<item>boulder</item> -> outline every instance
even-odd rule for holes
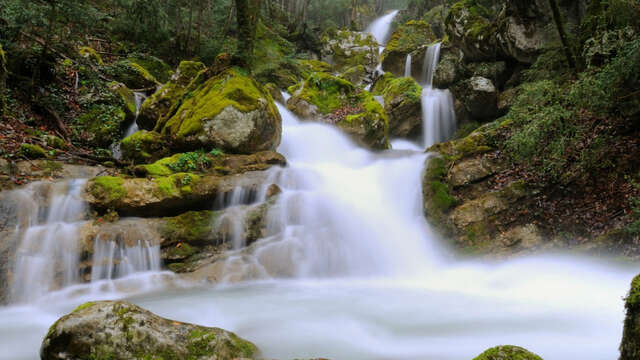
[[[206,69],[205,65],[199,62],[189,61],[182,61],[175,72],[171,77],[169,81],[148,98],[143,103],[136,121],[140,129],[153,130],[158,120],[168,115],[172,107],[181,99],[192,80],[196,78],[198,74]]]
[[[379,64],[379,45],[375,39],[371,34],[346,30],[331,31],[322,38],[322,60],[332,65],[335,72],[342,72],[349,68],[359,65],[365,66],[368,70],[372,71]]]
[[[458,49],[449,47],[441,47],[440,59],[433,79],[433,88],[447,89],[462,78],[463,74],[461,57],[463,57]]]
[[[455,95],[456,99],[460,99],[465,108],[474,119],[484,121],[496,119],[497,113],[498,91],[491,80],[480,76],[475,76],[458,84],[452,89]]]
[[[624,327],[622,339],[620,346],[620,356],[619,360],[631,360],[638,359],[640,355],[640,274],[632,280],[630,289],[625,301],[626,316],[624,322]]]
[[[124,105],[123,109],[128,120],[134,120],[136,113],[136,102],[134,93],[123,84],[115,81],[108,84],[110,90],[121,99]]]
[[[258,355],[258,349],[254,344],[239,337],[233,333],[219,328],[210,328],[163,318],[128,302],[120,301],[101,301],[82,304],[69,314],[62,317],[53,324],[42,343],[40,354],[42,360],[71,359],[111,359],[115,360],[160,358],[167,359],[208,359],[229,360],[241,358],[246,359],[255,359]]]
[[[366,69],[363,65],[359,65],[349,68],[343,73],[339,76],[342,78],[350,82],[358,87],[363,87],[368,80],[369,74]]]
[[[280,115],[270,94],[266,91],[251,78],[232,68],[214,76],[193,90],[181,103],[164,124],[158,124],[155,129],[171,140],[172,147],[179,150],[192,150],[217,148],[229,153],[251,153],[268,150],[274,150],[280,143],[282,128]]]
[[[129,89],[144,89],[160,85],[157,79],[148,71],[142,66],[137,63],[127,59],[108,65],[104,67],[104,71],[112,78],[118,82],[124,83]]]
[[[504,86],[510,75],[508,71],[506,61],[497,61],[495,62],[478,62],[467,64],[467,71],[470,73],[471,77],[476,77],[474,76],[490,79],[495,86],[500,89]]]
[[[478,10],[469,8],[466,1],[459,1],[452,6],[445,21],[446,32],[452,45],[461,49],[467,61],[485,61],[492,60],[502,56],[502,52],[499,47],[497,38],[496,37],[497,25],[488,19],[478,14]]]
[[[378,81],[374,89],[374,95],[383,95],[385,110],[389,118],[389,135],[393,137],[412,138],[418,138],[422,133],[422,118],[421,99],[422,89],[414,79],[409,77],[388,79],[391,73],[386,73],[382,80]]]
[[[317,72],[312,75],[304,82],[288,89],[292,96],[287,103],[287,107],[303,119],[311,120],[334,124],[362,145],[375,149],[387,149],[389,145],[388,139],[389,127],[388,118],[381,104],[377,102],[369,92],[355,87],[352,83],[326,73]]]
[[[474,360],[542,360],[542,358],[535,354],[521,347],[508,345],[498,346],[489,349],[473,359]]]
[[[164,137],[158,133],[151,131],[141,130],[123,139],[121,143],[121,148],[123,159],[131,160],[137,163],[148,163],[159,159],[169,154],[168,143]]]
[[[126,114],[119,105],[101,104],[95,104],[89,108],[89,110],[75,119],[74,124],[77,129],[81,130],[80,136],[84,141],[97,147],[107,148],[115,141],[121,137],[126,119]]]
[[[169,79],[173,72],[170,66],[162,60],[156,57],[150,55],[139,53],[134,53],[127,58],[129,61],[138,65],[148,72],[150,75],[160,83],[166,83]]]
[[[423,21],[417,21],[413,20],[396,28],[393,33],[382,54],[382,63],[383,69],[392,73],[397,76],[403,76],[405,71],[405,67],[407,55],[419,49],[421,53],[427,50],[424,47],[436,42],[437,38],[433,32],[429,24]]]

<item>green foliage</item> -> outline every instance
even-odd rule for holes
[[[208,169],[211,165],[211,160],[207,156],[206,152],[202,151],[184,153],[179,155],[176,162],[167,164],[170,169],[175,172],[185,172],[202,171]]]
[[[29,159],[46,158],[47,154],[40,146],[32,144],[23,143],[19,147],[18,151],[18,155]]]
[[[74,127],[73,127],[75,138],[80,141],[88,143],[93,143],[98,146],[102,147],[106,147],[120,138],[122,133],[122,129],[121,125],[125,119],[125,115],[123,111],[120,107],[112,105],[99,104],[93,106],[89,111],[83,114],[74,120]]]

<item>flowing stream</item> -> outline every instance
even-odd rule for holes
[[[587,359],[615,359],[622,331],[623,301],[635,269],[604,259],[597,260],[566,255],[543,255],[500,262],[461,260],[453,257],[422,216],[421,173],[429,156],[421,151],[393,150],[375,154],[357,146],[335,128],[324,124],[302,122],[278,103],[283,119],[283,139],[278,151],[287,157],[288,167],[270,170],[271,181],[283,189],[277,204],[269,214],[268,236],[254,244],[247,263],[262,270],[257,280],[208,286],[184,283],[159,270],[154,241],[140,236],[127,253],[125,242],[114,238],[96,253],[93,283],[68,286],[52,293],[43,284],[41,293],[15,290],[20,304],[0,308],[0,359],[37,359],[40,343],[52,322],[86,300],[125,298],[165,317],[228,329],[256,343],[266,358],[283,359],[322,357],[334,359],[454,360],[471,359],[489,347],[507,343],[526,347],[548,360]],[[68,199],[66,205],[52,206],[45,220],[33,220],[26,229],[47,226],[36,239],[44,239],[56,230],[72,238],[76,232],[85,206],[73,196],[82,188],[82,180],[73,181],[52,202]],[[49,273],[45,258],[42,267],[23,270],[30,274],[20,283],[38,282]],[[230,204],[246,202],[240,192]]]

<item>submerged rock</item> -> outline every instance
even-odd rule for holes
[[[478,356],[472,360],[542,360],[542,358],[535,354],[521,347],[508,345],[504,345],[491,348],[487,350]]]
[[[159,124],[156,128],[161,134],[171,139],[172,147],[183,150],[192,150],[217,148],[232,153],[251,153],[267,150],[273,150],[279,145],[282,131],[280,115],[270,94],[266,91],[251,78],[234,69],[230,69],[211,78],[191,92],[164,124]]]
[[[71,359],[110,359],[114,360],[143,359],[210,359],[227,360],[243,358],[254,359],[259,353],[257,347],[249,341],[242,339],[233,333],[219,328],[212,328],[166,319],[125,301],[101,301],[85,303],[71,313],[61,318],[51,327],[42,344],[40,355],[42,360]]]
[[[389,125],[387,116],[383,108],[368,91],[356,88],[353,84],[346,80],[324,73],[318,72],[311,75],[306,81],[288,89],[292,96],[287,103],[287,108],[304,119],[334,124],[348,134],[362,145],[375,149],[385,149],[389,148],[388,135]]]
[[[198,74],[206,69],[205,65],[199,62],[187,61],[182,61],[177,70],[170,80],[146,100],[142,105],[136,122],[141,129],[153,130],[158,120],[168,115],[171,109],[183,96],[192,80],[196,78]]]

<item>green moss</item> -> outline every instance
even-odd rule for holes
[[[124,158],[140,162],[147,162],[159,158],[168,153],[165,139],[160,134],[151,131],[141,130],[122,140],[121,147]]]
[[[498,346],[487,350],[478,356],[472,360],[542,360],[542,358],[535,354],[530,352],[523,348],[515,346],[506,345],[504,346]]]
[[[299,60],[298,62],[303,70],[303,76],[306,80],[312,73],[319,72],[325,72],[329,73],[331,70],[331,65],[325,62],[317,60]]]
[[[67,148],[65,141],[60,138],[56,136],[50,135],[46,135],[44,139],[47,145],[48,146],[57,149],[63,150]]]
[[[248,341],[242,339],[233,333],[229,333],[230,336],[233,342],[235,347],[240,351],[240,356],[244,358],[253,358],[258,351],[257,347],[252,343]]]
[[[78,50],[79,54],[83,57],[89,59],[98,65],[103,66],[104,66],[104,64],[103,60],[100,55],[96,52],[96,50],[88,46],[82,46],[78,48]]]
[[[24,143],[19,146],[18,151],[18,155],[29,159],[46,158],[47,156],[46,151],[37,145]]]
[[[160,82],[164,83],[168,81],[172,73],[170,66],[163,61],[153,56],[142,54],[134,54],[128,58],[129,61],[138,65],[141,67],[155,79]]]
[[[97,146],[105,148],[121,137],[122,131],[122,125],[125,120],[125,112],[117,106],[104,104],[98,104],[92,106],[89,110],[74,120],[75,130],[81,132],[85,140]]]
[[[116,82],[109,83],[109,88],[112,92],[120,97],[125,105],[125,107],[129,114],[134,115],[136,114],[136,105],[135,96],[133,92],[129,89],[124,84]]]
[[[139,64],[131,61],[130,66],[131,66],[145,79],[150,82],[157,83],[159,83],[152,74]]]
[[[196,135],[203,130],[201,120],[210,119],[216,116],[226,107],[231,106],[244,113],[250,112],[257,109],[265,98],[270,98],[252,78],[242,75],[235,69],[231,69],[209,80],[188,96],[184,100],[174,116],[169,119],[162,130],[162,134],[169,135],[179,138]],[[278,112],[273,105],[272,113]]]
[[[162,231],[164,237],[173,241],[192,244],[200,244],[210,235],[213,218],[213,211],[190,211],[176,217],[168,218]]]
[[[390,104],[395,99],[401,97],[405,98],[401,104],[410,103],[414,104],[420,102],[422,91],[421,87],[412,77],[404,77],[388,80],[382,92],[386,104]]]
[[[384,91],[387,87],[391,81],[395,79],[394,75],[390,72],[385,72],[382,76],[377,79],[371,91],[373,95],[384,95]]]
[[[77,312],[88,308],[96,304],[95,303],[95,302],[90,301],[82,304],[76,307],[72,312]]]
[[[169,270],[173,272],[178,273],[182,272],[185,268],[185,263],[179,262],[175,263],[172,263],[168,265]]]
[[[430,183],[432,195],[432,200],[435,205],[440,211],[445,212],[452,208],[456,202],[456,198],[449,194],[449,189],[448,185],[439,181],[434,181]]]
[[[326,73],[313,73],[304,84],[302,91],[298,96],[302,99],[317,106],[319,111],[324,114],[328,114],[343,107],[347,101],[348,96],[356,89],[350,82]]]
[[[108,203],[119,200],[127,195],[127,190],[123,187],[124,179],[120,177],[108,176],[101,176],[93,179],[88,188],[90,193],[97,199],[103,200]]]
[[[186,243],[181,243],[180,245],[172,248],[168,251],[168,257],[172,259],[184,259],[189,257],[197,253],[198,249],[193,247],[190,245]]]
[[[423,46],[434,42],[437,38],[433,32],[430,25],[424,21],[418,20],[419,21],[413,20],[395,29],[390,39],[386,46],[382,56],[383,60],[391,54],[399,54],[406,55]]]
[[[196,184],[200,179],[198,175],[187,173],[178,173],[163,177],[157,177],[153,179],[156,194],[161,197],[171,197],[178,196],[182,194],[188,194],[192,192],[192,186]]]

